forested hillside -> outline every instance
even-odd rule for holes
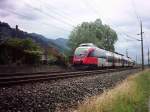
[[[0,23],[0,65],[3,65],[8,64],[6,65],[17,64],[39,64],[43,60],[48,61],[45,63],[51,63],[51,61],[54,63],[56,63],[64,61],[64,53],[67,48],[63,47],[65,45],[60,45],[63,44],[67,44],[62,42],[60,42],[62,43],[57,43],[56,44],[54,39],[49,39],[39,34],[33,33],[28,33],[23,31],[19,29],[17,25],[16,24],[16,28],[11,28],[7,23],[1,22]],[[58,40],[57,41],[59,42],[59,38]]]
[[[11,28],[9,25],[9,24],[2,22],[0,22],[0,39],[5,41],[6,39],[11,38],[16,38],[25,39],[29,39],[27,38],[31,39],[42,46],[43,47],[51,47],[55,48],[61,52],[63,52],[67,49],[66,48],[62,46],[65,46],[60,44],[62,43],[57,44],[59,43],[55,42],[55,40],[51,39],[49,39],[45,37],[42,35],[34,33],[28,33],[19,29],[18,26],[15,28]]]

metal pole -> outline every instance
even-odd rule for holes
[[[18,35],[18,25],[16,25],[16,30],[15,28],[16,32],[16,35],[15,35],[17,39]]]
[[[143,46],[143,38],[142,25],[142,21],[140,21],[141,33],[141,48],[142,60],[142,70],[144,70],[144,59]]]
[[[150,62],[149,55],[149,47],[148,50],[148,67],[149,65],[149,60]]]
[[[128,57],[128,49],[126,49],[126,57]]]
[[[136,56],[136,65],[137,63],[137,54]]]

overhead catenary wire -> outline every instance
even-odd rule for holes
[[[66,15],[65,14],[61,12],[62,13],[58,13],[58,11],[52,10],[53,14],[55,11],[55,15],[57,15],[57,16],[57,17],[46,12],[47,11],[42,10],[37,7],[32,6],[32,5],[27,3],[29,7],[35,10],[36,11],[40,12],[40,13],[45,15],[55,20],[56,21],[64,24],[67,25],[72,28],[73,27],[67,20],[67,22],[61,19],[57,20],[59,19],[57,18],[58,16],[63,17],[65,16]],[[90,9],[94,11],[92,12],[96,12],[94,13],[100,15],[99,12],[100,11],[97,11],[95,7],[94,8],[92,4],[89,4],[89,1],[84,1],[88,9],[88,6],[90,6]],[[132,37],[133,38],[132,36],[122,31],[122,33],[128,37]],[[118,28],[114,25],[109,25],[116,28]],[[65,30],[67,29],[62,28],[59,29],[67,31]],[[58,27],[54,25],[55,28],[60,28]],[[65,18],[67,19],[67,15]],[[45,25],[48,23],[44,23]],[[49,6],[52,7],[52,5]],[[135,40],[137,40],[136,37]],[[62,16],[63,14],[64,16]],[[119,32],[121,32],[120,30]]]
[[[69,30],[59,27],[49,23],[43,22],[39,22],[43,24],[43,25],[50,26],[50,25],[54,28],[59,29],[61,29],[57,31],[60,31],[62,32],[62,30],[69,32]],[[19,13],[15,11],[11,10],[6,10],[9,12],[15,15],[20,16],[26,18],[27,18],[29,17],[21,13]],[[45,29],[44,28],[44,30],[45,30]]]
[[[46,12],[41,9],[40,9],[36,7],[32,6],[29,4],[25,2],[26,5],[30,8],[41,13],[42,14],[43,14],[49,17],[50,18],[51,18],[58,22],[62,23],[66,25],[66,24],[70,27],[71,27],[72,30],[74,28],[74,26],[73,26],[69,23],[61,19],[59,21],[56,16],[50,15],[48,15],[50,14]],[[53,26],[53,27],[61,29],[60,31],[63,30],[67,32],[70,32],[71,30],[65,29],[54,25],[52,23],[51,26]],[[48,26],[45,22],[44,25],[47,25]],[[59,18],[60,18],[60,17],[59,16]]]
[[[26,2],[25,3],[26,5],[32,9],[48,17],[49,17],[55,21],[60,22],[58,23],[62,23],[69,26],[70,27],[75,27],[73,25],[61,19],[57,20],[59,19],[57,17],[52,15],[53,14],[48,13],[40,8],[32,6],[32,5]]]
[[[90,4],[89,4],[88,0],[81,0],[81,1],[85,6],[88,10],[89,6],[92,11],[93,12],[94,12],[96,16],[98,12],[97,13],[97,9],[96,11],[94,7],[93,9],[93,6]]]
[[[56,13],[54,14],[60,17],[65,18],[71,22],[72,23],[76,22],[75,21],[72,17],[71,19],[69,15],[68,17],[68,14],[65,12],[61,10],[61,12],[57,10],[59,9],[55,7],[51,4],[45,4],[45,6],[43,7],[45,7],[51,11],[51,12]],[[41,5],[43,3],[39,0],[38,3],[39,1]]]
[[[97,7],[95,7],[91,4],[89,4],[88,0],[87,1],[83,0],[84,1],[83,4],[84,2],[87,8],[89,5],[92,10],[93,8],[93,12],[99,16],[100,15],[102,14],[95,8]],[[128,37],[132,38],[137,41],[138,41],[140,40],[136,38],[127,33],[121,29],[119,29],[123,31],[117,31],[123,34]],[[110,25],[109,23],[110,26],[115,29],[119,27],[113,24]],[[108,17],[106,18],[110,21],[112,20]],[[93,0],[92,3],[95,3],[95,1]],[[101,11],[103,10],[99,7]]]
[[[26,18],[27,18],[29,17],[21,13],[19,13],[15,11],[11,10],[7,10],[8,12],[13,14],[19,16]],[[52,37],[59,37],[59,38],[64,36],[60,35],[58,35],[62,32],[58,32],[54,35],[49,35]],[[42,22],[41,22],[43,25],[50,26],[49,24]],[[57,27],[55,28],[59,29],[61,28],[60,27],[54,26],[52,27]],[[65,29],[63,29],[59,30],[56,31],[61,31]],[[48,31],[48,29],[43,29],[46,30]],[[6,38],[4,41],[7,40]],[[69,32],[71,31],[66,31]],[[69,34],[64,34],[67,35]],[[64,32],[63,31],[63,33],[64,33]]]
[[[141,18],[138,13],[137,13],[135,4],[134,0],[131,0],[132,7],[134,11],[134,13],[139,23],[140,23],[141,19]]]
[[[123,38],[128,42],[134,42],[132,41],[137,42],[141,40],[135,41],[135,39],[134,39],[129,36],[125,34],[120,32],[119,34],[122,35],[122,39]]]
[[[58,21],[57,19],[57,17],[48,14],[50,14],[36,7],[34,7],[27,3],[27,4],[31,8],[49,17],[51,17],[53,19],[57,21]],[[95,10],[95,8],[92,8],[92,5],[90,5],[91,9],[93,9],[94,12],[95,12],[96,15],[98,13],[99,16],[99,12],[97,10]],[[64,22],[64,20],[60,19],[59,22],[61,21],[61,23],[64,23],[65,24],[66,22]],[[88,7],[87,5],[89,5],[88,1],[84,3],[86,3],[86,6]],[[67,25],[72,27],[70,24],[67,23]],[[129,38],[129,34],[126,34],[124,33],[127,36],[128,35]],[[110,25],[114,27],[114,25]],[[59,28],[57,27],[57,28]],[[56,11],[55,12],[56,12]],[[56,13],[57,14],[57,13]],[[131,37],[131,36],[130,37]]]
[[[143,27],[141,18],[136,11],[136,9],[134,1],[132,0],[132,4],[134,5],[132,5],[135,11],[134,12],[136,16],[140,26],[140,34],[137,34],[141,36],[141,48],[142,62],[142,70],[144,70],[144,55],[143,42],[143,35],[144,31],[143,33]]]

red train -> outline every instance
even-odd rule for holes
[[[130,67],[134,66],[135,62],[129,57],[125,57],[124,55],[114,52],[107,51],[103,49],[98,48],[98,47],[91,43],[83,43],[85,44],[80,44],[80,46],[76,48],[75,53],[74,51],[73,61],[73,65],[77,67],[81,66],[92,67],[96,67],[100,68],[107,67]]]

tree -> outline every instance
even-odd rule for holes
[[[5,43],[0,44],[0,64],[15,64],[13,63],[18,64],[38,64],[41,58],[41,52],[42,52],[39,46],[30,39],[21,39],[15,38],[11,38],[4,42]]]
[[[115,51],[114,45],[118,38],[117,39],[117,35],[116,32],[107,25],[104,25],[103,38],[101,38],[103,48],[111,51]]]
[[[74,28],[69,37],[69,45],[72,50],[74,50],[79,44],[84,43],[93,43],[99,47],[103,48],[107,50],[114,51],[115,49],[114,50],[114,45],[118,38],[117,39],[117,35],[116,32],[107,25],[103,25],[100,19],[98,19],[94,22],[84,22],[80,25],[78,25],[78,26]]]

